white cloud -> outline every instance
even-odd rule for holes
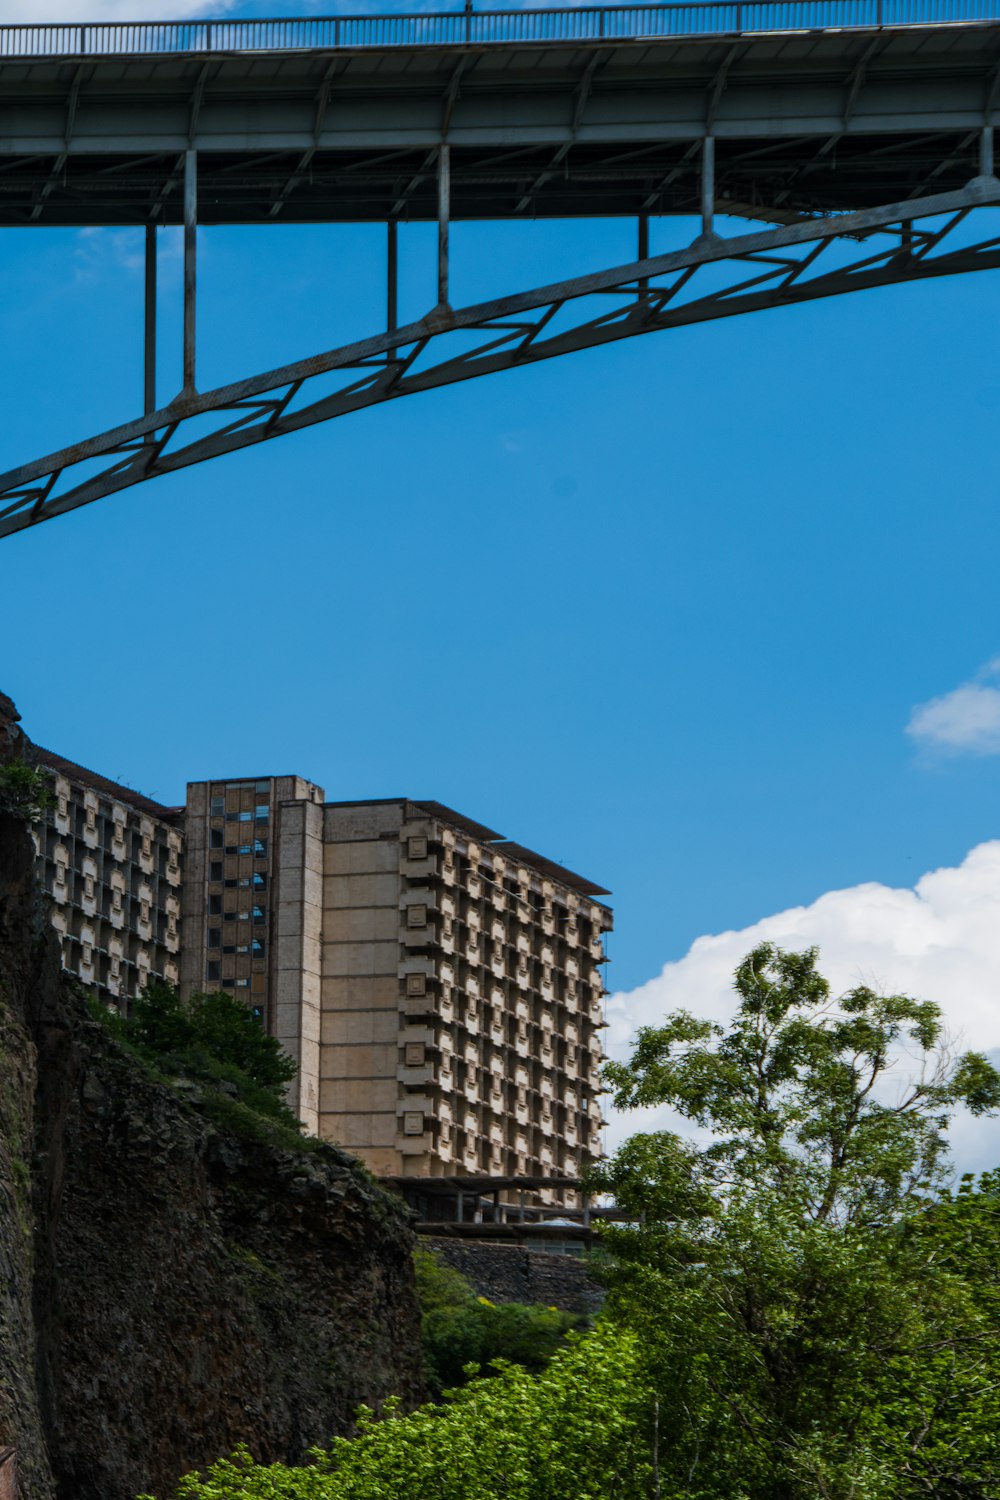
[[[657,1024],[668,1011],[684,1008],[697,1015],[725,1022],[734,1009],[733,972],[744,954],[765,940],[796,951],[815,945],[820,948],[820,967],[838,993],[862,982],[889,992],[905,992],[940,1004],[950,1038],[959,1048],[998,1053],[993,1060],[1000,1065],[1000,839],[977,845],[958,867],[939,869],[924,875],[911,890],[870,883],[827,893],[810,905],[774,914],[745,929],[697,938],[683,959],[666,964],[660,975],[636,989],[609,997],[607,1045],[610,1056],[625,1059],[638,1026]],[[953,1162],[959,1170],[984,1170],[1000,1164],[1000,1121],[983,1121],[961,1116],[952,1128]],[[671,1128],[691,1132],[666,1111],[643,1111],[613,1116],[608,1129],[608,1150],[638,1129]]]
[[[1000,687],[990,684],[1000,681],[1000,657],[983,667],[972,681],[914,708],[906,732],[923,746],[948,752],[981,755],[1000,754]]]
[[[75,279],[78,284],[91,284],[106,278],[117,280],[124,275],[136,280],[143,274],[145,263],[145,236],[142,228],[111,228],[88,226],[77,230],[75,248]],[[171,225],[159,228],[157,235],[157,263],[161,288],[166,278],[177,279],[182,264],[183,250],[183,228]],[[204,243],[199,248],[199,257],[202,264],[211,251]]]
[[[3,17],[4,23],[20,23],[137,21],[161,21],[167,13],[171,20],[182,20],[209,14],[220,15],[231,9],[233,0],[173,0],[166,6],[159,0],[7,0]]]

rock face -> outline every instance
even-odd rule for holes
[[[445,1238],[428,1238],[424,1243],[443,1261],[464,1276],[477,1294],[497,1303],[540,1304],[579,1314],[594,1315],[601,1310],[605,1295],[603,1287],[588,1274],[586,1262],[571,1256],[513,1246]]]
[[[245,1442],[258,1459],[297,1461],[308,1447],[349,1429],[354,1408],[397,1392],[409,1403],[421,1395],[419,1328],[405,1211],[350,1158],[327,1145],[309,1153],[282,1149],[220,1129],[198,1111],[198,1099],[151,1080],[116,1044],[60,973],[58,956],[33,889],[31,847],[23,826],[0,813],[0,1350],[0,1447],[16,1446],[21,1500],[130,1500],[139,1490],[167,1495],[178,1476]]]

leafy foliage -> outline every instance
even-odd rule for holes
[[[939,1011],[928,1003],[858,988],[834,1003],[813,951],[791,955],[766,944],[747,956],[736,973],[737,1015],[728,1031],[682,1013],[640,1033],[632,1061],[607,1067],[619,1106],[666,1104],[710,1134],[699,1146],[668,1132],[635,1136],[594,1177],[592,1188],[611,1191],[632,1222],[608,1230],[610,1314],[641,1336],[663,1415],[659,1437],[661,1496],[705,1500],[916,1500],[917,1495],[994,1497],[1000,1493],[1000,1464],[988,1455],[987,1434],[998,1427],[997,1348],[997,1251],[978,1248],[973,1225],[997,1234],[995,1185],[950,1196],[944,1191],[947,1120],[957,1104],[982,1114],[1000,1106],[1000,1074],[975,1053],[952,1062],[941,1052]],[[902,1059],[916,1062],[901,1081]]]
[[[173,986],[156,980],[132,1003],[127,1017],[110,1016],[109,1023],[116,1034],[162,1074],[183,1076],[210,1085],[235,1104],[299,1132],[298,1121],[284,1099],[284,1087],[296,1074],[295,1064],[243,1003],[227,993],[195,994],[185,1004]]]
[[[579,1316],[550,1307],[512,1303],[496,1305],[484,1298],[476,1296],[468,1280],[423,1247],[415,1255],[417,1287],[422,1313],[422,1335],[428,1384],[436,1395],[467,1380],[470,1365],[478,1371],[498,1361],[513,1363],[531,1371],[539,1372],[562,1344],[567,1333],[584,1322]]]
[[[27,764],[22,760],[15,760],[0,766],[0,812],[8,813],[30,824],[38,821],[53,804],[53,799],[47,778],[44,772]]]
[[[177,1489],[178,1500],[569,1500],[640,1500],[649,1492],[648,1434],[643,1394],[637,1384],[639,1357],[635,1339],[626,1332],[605,1329],[577,1338],[556,1354],[540,1374],[533,1376],[516,1364],[501,1368],[493,1379],[476,1379],[455,1393],[447,1405],[428,1405],[405,1417],[389,1402],[380,1420],[363,1408],[357,1438],[335,1440],[327,1452],[316,1451],[307,1467],[292,1469],[279,1465],[258,1467],[245,1449],[213,1466],[205,1476],[188,1476]]]
[[[737,1014],[728,1030],[680,1013],[641,1033],[631,1062],[607,1067],[619,1107],[667,1104],[700,1131],[693,1142],[668,1131],[636,1135],[591,1176],[590,1190],[612,1192],[628,1218],[603,1230],[609,1298],[605,1319],[588,1335],[571,1334],[545,1361],[537,1358],[546,1327],[520,1318],[544,1309],[491,1309],[510,1318],[503,1337],[539,1369],[500,1362],[492,1379],[472,1378],[446,1401],[404,1416],[389,1402],[380,1419],[363,1410],[357,1438],[339,1440],[301,1469],[256,1466],[246,1449],[181,1483],[178,1500],[821,1500],[1000,1500],[1000,1171],[948,1188],[946,1128],[956,1106],[980,1115],[1000,1108],[1000,1075],[980,1054],[947,1057],[937,1007],[906,996],[880,996],[863,986],[834,1001],[812,950],[794,955],[764,944],[736,970]],[[443,1371],[475,1347],[489,1309],[456,1273],[423,1255],[416,1265],[429,1350]]]

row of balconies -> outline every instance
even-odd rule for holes
[[[119,864],[128,863],[135,865],[146,875],[157,875],[175,886],[181,883],[181,846],[179,833],[166,843],[149,834],[126,832],[118,820],[100,819],[89,821],[78,809],[76,816],[55,812],[47,826],[47,843],[54,842],[53,833]]]
[[[585,1074],[554,1073],[548,1080],[548,1087],[536,1077],[527,1082],[518,1081],[506,1070],[499,1076],[479,1064],[451,1066],[446,1057],[436,1061],[428,1059],[421,1065],[401,1063],[397,1070],[397,1079],[406,1088],[428,1089],[444,1095],[453,1094],[476,1104],[503,1101],[503,1108],[523,1107],[536,1114],[553,1108],[590,1113],[592,1101],[604,1092],[600,1073],[596,1070]]]
[[[472,1105],[485,1105],[498,1112],[510,1112],[520,1108],[533,1118],[548,1117],[554,1110],[562,1119],[567,1114],[600,1121],[600,1108],[596,1101],[603,1090],[600,1075],[597,1071],[583,1076],[543,1072],[540,1077],[510,1071],[508,1067],[498,1074],[476,1062],[471,1064],[441,1056],[437,1060],[429,1059],[418,1065],[399,1064],[397,1079],[405,1089],[423,1091],[441,1103],[460,1098]]]
[[[471,1173],[501,1176],[577,1175],[584,1164],[602,1155],[596,1142],[593,1150],[582,1147],[576,1148],[567,1141],[549,1140],[534,1142],[526,1135],[515,1136],[512,1142],[501,1142],[475,1131],[428,1120],[420,1112],[412,1111],[404,1115],[401,1121],[402,1129],[396,1139],[396,1147],[403,1155],[432,1156],[438,1160],[453,1163]]]
[[[558,906],[572,914],[593,915],[598,922],[606,919],[602,908],[518,863],[504,863],[499,871],[489,855],[485,864],[478,852],[473,856],[470,849],[465,855],[441,838],[405,826],[401,832],[400,869],[402,874],[415,881],[439,880],[448,885],[458,885],[470,894],[498,906],[519,902],[534,912],[543,912],[549,907]]]
[[[538,1020],[515,1016],[509,1009],[499,1013],[490,1007],[469,1006],[467,997],[451,994],[437,995],[430,991],[420,998],[403,995],[399,1005],[401,1016],[412,1021],[420,1020],[455,1029],[477,1040],[480,1044],[513,1048],[525,1056],[558,1045],[598,1050],[595,1046],[596,1033],[607,1027],[599,1000],[585,1012],[556,1005],[554,1025],[543,1028]]]
[[[449,1024],[439,1017],[434,1017],[434,1023],[421,1028],[409,1026],[401,1034],[401,1045],[418,1045],[443,1055],[464,1056],[467,1060],[502,1072],[510,1061],[512,1054],[522,1057],[509,1035],[493,1027],[488,1033],[475,1033],[458,1023]],[[530,1064],[523,1060],[515,1063],[516,1067],[533,1066],[540,1076],[553,1071],[589,1074],[602,1061],[602,1050],[592,1037],[586,1046],[579,1043],[575,1029],[572,1038],[541,1031],[535,1027],[531,1041],[535,1044],[534,1059]],[[571,1068],[560,1065],[567,1061]]]
[[[402,928],[399,933],[400,943],[407,955],[427,951],[449,964],[454,974],[455,963],[462,964],[474,974],[492,975],[494,979],[511,981],[523,990],[544,989],[551,998],[574,992],[570,986],[599,984],[603,993],[603,978],[596,970],[581,975],[572,963],[564,969],[554,965],[545,965],[537,958],[518,953],[515,949],[496,946],[487,954],[479,944],[459,949],[447,939],[439,939],[433,926],[417,930]]]
[[[72,899],[78,899],[80,891],[89,879],[108,897],[115,889],[136,899],[149,899],[152,904],[167,908],[171,902],[179,902],[179,894],[175,885],[155,875],[145,876],[134,867],[124,872],[115,867],[109,870],[100,860],[86,855],[81,859],[78,850],[71,851],[57,848],[55,853],[38,859],[38,873],[43,886],[50,889],[58,882],[69,893],[72,888]]]
[[[170,952],[178,952],[180,908],[164,911],[151,908],[148,903],[131,898],[117,903],[113,899],[117,893],[111,890],[98,904],[96,891],[90,895],[84,894],[78,899],[70,899],[66,885],[55,881],[48,893],[58,909],[62,909],[80,919],[88,919],[117,931],[134,933],[144,942],[157,941]]]
[[[580,924],[560,923],[553,914],[552,920],[535,921],[526,914],[502,917],[471,902],[420,886],[412,887],[404,893],[400,905],[403,923],[410,930],[426,926],[431,922],[444,924],[446,936],[461,936],[461,932],[520,947],[525,951],[541,952],[545,947],[573,952],[584,951],[596,959],[603,957],[602,933],[593,931],[590,923]]]

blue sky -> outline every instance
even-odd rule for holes
[[[629,990],[684,954],[694,940],[868,881],[903,887],[999,834],[992,679],[975,675],[1000,653],[998,616],[997,339],[1000,279],[987,273],[913,288],[897,288],[663,334],[391,404],[131,491],[0,543],[0,585],[6,629],[0,676],[36,740],[170,802],[181,799],[186,778],[293,770],[322,783],[332,799],[403,794],[441,799],[613,888],[612,985]],[[10,229],[1,237],[2,469],[136,414],[140,393],[141,274],[137,236]],[[378,329],[382,313],[383,235],[379,229],[210,230],[202,236],[200,383],[205,387]],[[629,258],[632,224],[456,225],[453,302],[459,304]],[[965,685],[987,717],[984,733],[905,732],[915,708]],[[179,384],[177,240],[162,236],[161,395]],[[417,226],[401,232],[404,318],[433,303],[433,234]],[[685,243],[691,224],[654,222],[653,250]],[[229,14],[302,12],[302,6],[235,6]]]

